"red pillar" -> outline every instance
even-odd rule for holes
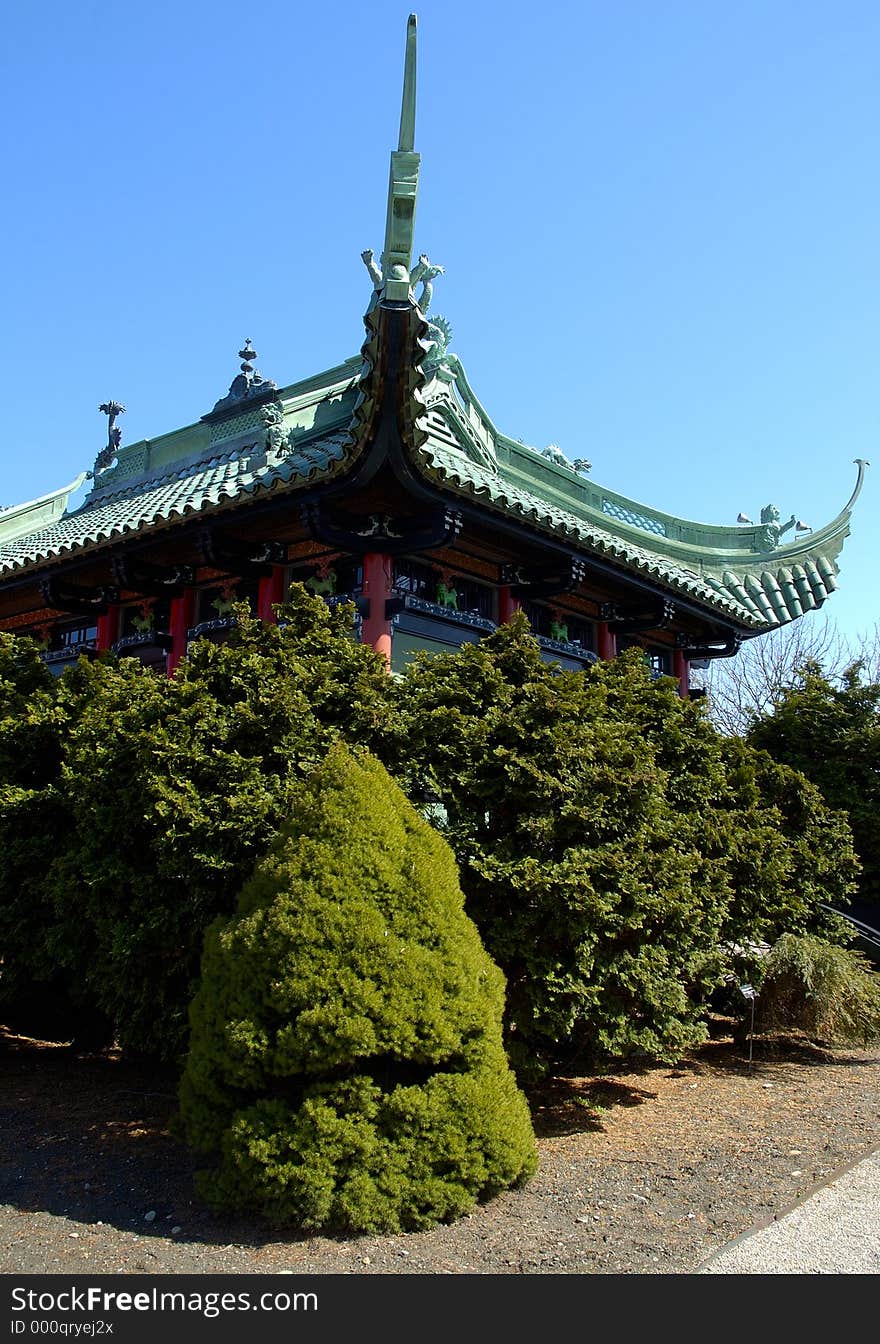
[[[393,557],[383,553],[369,553],[363,556],[363,596],[369,600],[369,614],[363,618],[361,642],[370,645],[383,656],[389,671],[391,662],[391,620],[386,618],[386,602],[392,595],[394,574]]]
[[[276,619],[272,604],[280,604],[284,599],[283,585],[284,571],[281,566],[273,566],[270,574],[261,576],[259,580],[256,615],[259,619],[267,623],[274,624]]]
[[[513,616],[521,607],[521,603],[517,598],[513,596],[510,586],[506,585],[499,588],[499,623],[505,623],[511,620]]]
[[[97,625],[97,638],[96,642],[97,652],[108,651],[118,637],[119,619],[119,606],[115,604],[110,604],[106,611],[98,616]]]
[[[684,699],[688,698],[690,686],[689,685],[689,661],[681,650],[674,651],[673,666],[673,674],[679,679],[679,696]]]
[[[166,668],[167,675],[171,676],[186,653],[187,643],[187,632],[192,623],[194,608],[194,591],[186,588],[180,595],[172,598],[170,616],[170,633],[172,637],[172,646],[168,653]]]
[[[617,653],[616,640],[616,635],[610,630],[607,622],[599,621],[597,628],[599,657],[604,660],[610,660],[616,657]]]

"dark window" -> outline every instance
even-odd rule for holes
[[[471,613],[489,619],[495,619],[495,590],[485,585],[463,577],[459,575],[452,575],[451,583],[458,595],[458,610]]]
[[[439,573],[429,565],[411,559],[400,559],[394,562],[394,585],[396,590],[401,593],[411,594],[431,602],[436,602]]]
[[[669,653],[665,651],[649,650],[647,652],[651,667],[654,672],[667,675],[671,672],[671,658]]]
[[[55,644],[57,648],[67,648],[84,642],[95,641],[97,637],[97,624],[91,622],[87,617],[79,621],[61,624],[58,628]]]
[[[620,652],[630,648],[638,648],[642,653],[646,663],[655,675],[670,675],[672,670],[672,656],[670,651],[655,646],[647,648],[636,640],[623,638],[619,641],[618,648]]]
[[[468,578],[461,574],[446,572],[446,581],[438,568],[417,560],[403,558],[396,561],[394,586],[398,593],[411,594],[424,600],[446,606],[459,612],[477,615],[490,620],[495,620],[495,590],[491,587]]]

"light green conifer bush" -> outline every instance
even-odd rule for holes
[[[213,923],[206,937],[201,984],[191,1009],[191,1043],[181,1088],[181,1127],[190,1144],[209,1164],[200,1176],[200,1191],[217,1209],[260,1212],[277,1224],[359,1231],[417,1229],[455,1218],[481,1199],[528,1178],[536,1165],[535,1145],[527,1105],[509,1069],[502,1044],[503,976],[484,950],[475,926],[465,914],[453,852],[415,810],[381,765],[370,757],[358,761],[339,743],[296,794],[288,820],[241,893],[236,916]]]

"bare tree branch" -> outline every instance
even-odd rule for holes
[[[833,621],[814,618],[812,613],[768,634],[746,642],[736,658],[712,662],[706,677],[707,707],[717,729],[728,735],[742,735],[756,719],[771,709],[785,688],[797,682],[799,669],[809,662],[818,663],[829,681],[840,681],[846,669],[860,661],[864,666],[864,676],[869,681],[880,681],[880,623],[876,623],[872,629],[851,639],[842,636]]]

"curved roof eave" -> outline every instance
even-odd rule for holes
[[[0,512],[0,549],[6,543],[27,536],[64,515],[71,496],[77,492],[89,477],[90,473],[83,471],[72,482],[36,499],[12,506]]]
[[[0,574],[41,568],[71,553],[108,547],[130,533],[163,530],[195,514],[226,512],[261,494],[293,492],[343,479],[369,451],[389,374],[382,308],[406,309],[409,347],[398,373],[400,429],[405,452],[417,474],[439,488],[470,498],[477,504],[613,564],[616,569],[642,576],[752,635],[783,624],[821,605],[836,585],[837,557],[849,532],[850,515],[863,485],[866,463],[858,459],[858,479],[850,499],[835,519],[808,537],[758,551],[756,526],[727,529],[682,521],[607,491],[537,452],[500,435],[472,391],[459,359],[453,355],[445,359],[446,381],[456,384],[463,406],[441,396],[426,406],[425,389],[431,375],[424,367],[432,350],[428,322],[414,300],[385,305],[375,293],[364,319],[366,331],[358,374],[351,380],[357,391],[348,426],[296,444],[276,462],[251,465],[246,452],[217,453],[187,467],[110,491],[90,505],[3,543],[0,515]],[[16,516],[40,503],[65,501],[86,477],[85,472],[69,487],[15,510]],[[706,547],[707,537],[731,539],[732,533],[739,545]],[[295,387],[315,386],[320,378]]]
[[[772,567],[775,563],[790,564],[846,534],[851,513],[861,491],[868,461],[855,458],[858,471],[856,485],[846,505],[831,522],[791,541],[765,546],[765,524],[727,526],[680,518],[613,491],[548,458],[544,453],[515,441],[499,431],[477,397],[459,357],[449,353],[443,362],[465,403],[466,411],[495,443],[515,455],[516,461],[507,464],[516,477],[538,473],[548,495],[577,516],[593,520],[606,529],[613,519],[615,533],[631,538],[635,544],[645,544],[647,530],[650,534],[650,550],[665,553],[692,568],[722,570],[733,564],[739,568]],[[640,523],[629,523],[619,513],[628,513]]]
[[[500,434],[476,397],[457,355],[446,356],[429,374],[423,368],[430,350],[427,320],[412,301],[411,355],[403,422],[411,426],[410,455],[414,465],[433,480],[498,512],[515,516],[539,530],[562,537],[582,551],[613,559],[622,569],[650,577],[656,583],[704,606],[708,612],[738,624],[744,633],[757,634],[786,623],[821,605],[836,587],[837,559],[849,530],[851,512],[862,488],[867,462],[857,458],[858,478],[850,499],[835,519],[807,537],[780,544],[782,529],[753,524],[732,529],[680,520],[605,490],[545,456]],[[457,388],[462,405],[435,388],[438,379]],[[439,428],[437,417],[445,417],[444,432],[431,434]],[[599,508],[589,501],[591,495],[599,495]]]

